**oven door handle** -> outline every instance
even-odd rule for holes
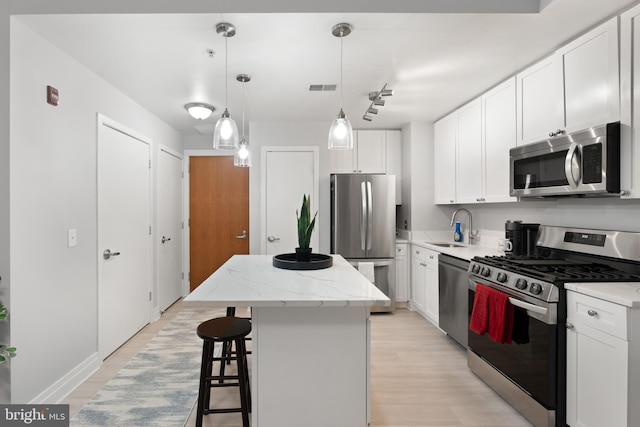
[[[509,302],[513,305],[530,311],[544,315],[546,315],[548,310],[544,307],[542,307],[529,303],[520,300],[512,297],[509,297]]]

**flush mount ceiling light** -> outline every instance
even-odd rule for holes
[[[379,91],[375,92],[370,92],[368,96],[371,103],[363,116],[363,120],[368,121],[372,121],[372,117],[368,114],[378,114],[379,110],[378,108],[374,108],[374,106],[385,106],[385,101],[382,97],[392,96],[394,91],[390,89],[386,89],[387,84],[385,84]]]
[[[231,117],[228,110],[228,51],[227,44],[228,38],[233,37],[236,33],[236,29],[232,24],[226,23],[218,23],[216,26],[216,32],[225,38],[225,109],[221,117],[216,124],[214,131],[213,149],[235,150],[239,148],[239,138],[237,126],[235,122]]]
[[[204,103],[187,103],[184,107],[191,116],[196,119],[202,120],[206,119],[211,116],[211,114],[215,111],[215,107],[211,105]]]
[[[343,38],[349,35],[353,29],[352,25],[347,23],[339,23],[334,26],[331,31],[334,36],[340,38],[340,44],[341,48],[340,53],[340,110],[337,117],[332,123],[329,133],[328,140],[328,148],[335,150],[348,150],[353,148],[353,142],[352,127],[343,110],[343,74],[342,70],[343,62]]]
[[[246,74],[238,74],[235,79],[242,83],[242,135],[239,142],[239,147],[234,156],[234,166],[239,167],[251,167],[251,156],[248,139],[245,135],[245,84],[251,80],[250,76]]]

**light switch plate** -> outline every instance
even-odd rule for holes
[[[74,247],[77,245],[77,230],[75,229],[68,229],[67,235],[68,239],[68,246],[69,248]]]

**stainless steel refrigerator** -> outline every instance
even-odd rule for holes
[[[333,174],[330,179],[331,185],[331,253],[341,255],[357,268],[391,299],[391,307],[376,307],[371,311],[395,311],[395,175],[345,174]]]

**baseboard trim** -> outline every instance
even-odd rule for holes
[[[29,402],[31,404],[60,403],[72,392],[98,370],[102,363],[97,351],[82,362],[53,384]]]

